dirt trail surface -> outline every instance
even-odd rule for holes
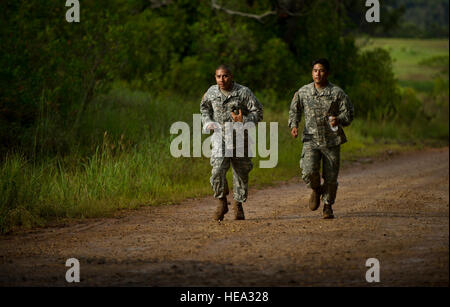
[[[80,263],[81,286],[361,286],[374,285],[366,282],[366,259],[377,258],[380,263],[380,286],[449,286],[449,156],[448,147],[405,154],[397,154],[374,161],[368,160],[345,165],[341,171],[334,220],[322,220],[321,209],[313,212],[308,209],[309,191],[299,179],[260,190],[250,190],[249,201],[244,205],[247,221],[234,221],[231,209],[221,224],[210,220],[216,204],[211,197],[187,200],[181,204],[149,207],[123,213],[114,218],[88,219],[63,226],[38,229],[0,236],[0,286],[67,286],[65,265],[66,259],[77,258]]]

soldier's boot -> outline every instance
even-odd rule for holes
[[[323,213],[323,219],[333,219],[334,217],[333,213],[332,206],[328,204],[324,204]]]
[[[310,210],[314,211],[318,209],[320,205],[320,198],[322,189],[320,188],[316,188],[318,189],[313,189],[309,201],[309,206]]]
[[[213,215],[214,220],[221,221],[224,219],[224,215],[228,212],[228,203],[226,197],[224,197],[217,200],[218,204],[215,212],[214,213],[214,217]]]
[[[243,207],[241,202],[235,201],[233,203],[233,208],[235,219],[236,220],[245,220],[245,217]]]

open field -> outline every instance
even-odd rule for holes
[[[433,79],[439,72],[435,66],[423,64],[423,62],[434,58],[448,59],[442,65],[448,65],[449,43],[449,39],[409,39],[387,38],[372,38],[368,40],[359,39],[358,44],[363,46],[363,50],[374,48],[382,48],[388,50],[394,61],[393,66],[393,70],[401,85],[410,86],[420,91],[430,91],[433,87]]]

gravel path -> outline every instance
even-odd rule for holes
[[[380,286],[449,286],[449,152],[447,147],[405,154],[396,154],[379,159],[344,165],[340,175],[334,220],[322,220],[321,209],[312,213],[308,208],[309,191],[299,179],[260,190],[250,189],[248,202],[244,205],[247,221],[233,221],[231,210],[220,223],[210,220],[216,204],[211,197],[187,200],[177,205],[145,207],[138,210],[122,212],[113,218],[91,219],[76,221],[64,226],[30,230],[0,237],[0,286],[67,286],[65,259],[76,258],[80,261],[81,279],[80,286],[367,286],[365,265],[368,258],[377,258],[380,263]]]

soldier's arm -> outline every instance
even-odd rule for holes
[[[247,122],[252,122],[256,124],[263,119],[263,109],[262,105],[257,99],[253,93],[249,90],[248,91],[246,99],[246,103],[248,111],[249,111],[248,114],[243,115],[243,125]]]
[[[289,119],[288,124],[290,129],[297,128],[298,124],[301,120],[303,109],[302,101],[301,100],[298,91],[294,94],[294,96],[291,102],[289,114]]]
[[[338,119],[338,123],[342,126],[344,127],[350,125],[353,119],[354,115],[354,109],[352,104],[350,101],[349,97],[343,92],[341,92],[339,96],[339,113],[337,117]]]
[[[200,109],[203,126],[205,130],[210,124],[214,122],[212,118],[213,118],[213,110],[211,102],[208,98],[206,94],[203,95],[200,105]]]

